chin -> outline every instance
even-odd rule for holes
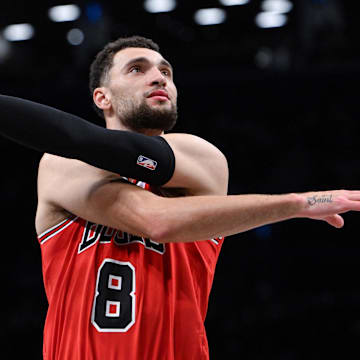
[[[171,109],[171,104],[166,102],[158,102],[154,103],[149,106],[154,107],[160,108],[158,107],[165,108]]]

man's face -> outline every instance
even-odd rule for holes
[[[137,131],[141,131],[141,129],[150,129],[169,130],[175,125],[177,116],[177,90],[173,81],[173,73],[171,65],[157,52],[146,48],[127,48],[120,51],[114,56],[113,65],[109,72],[109,78],[107,86],[111,94],[111,102],[115,112],[123,124],[132,130]]]

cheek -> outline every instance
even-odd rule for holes
[[[170,93],[172,97],[175,102],[177,101],[177,87],[176,89],[175,85],[172,85],[170,88]]]
[[[110,88],[111,94],[113,98],[118,99],[123,97],[126,96],[125,89],[124,89],[121,87],[115,85]]]
[[[112,96],[116,99],[122,101],[128,101],[137,103],[141,101],[143,95],[141,92],[130,86],[117,86],[112,88]]]

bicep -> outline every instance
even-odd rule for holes
[[[187,189],[192,195],[222,195],[227,194],[228,178],[228,168],[226,159],[219,149],[203,139],[193,135],[185,134],[167,134],[163,136],[171,147],[176,158],[174,175],[164,187],[181,187]]]
[[[91,167],[75,160],[59,159],[56,165],[52,164],[41,165],[39,173],[38,187],[39,199],[43,203],[45,202],[55,208],[66,211],[89,221],[125,231],[131,233],[142,236],[148,236],[148,232],[146,226],[146,222],[141,220],[139,203],[147,201],[148,198],[155,195],[138,187],[131,184],[122,182],[120,176]]]

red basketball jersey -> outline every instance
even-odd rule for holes
[[[70,217],[45,232],[38,237],[41,247],[44,284],[49,306],[44,331],[43,360],[204,360],[209,358],[208,346],[204,326],[209,294],[211,288],[216,264],[223,240],[222,238],[188,243],[170,243],[162,244],[101,225],[92,223],[78,217]]]

